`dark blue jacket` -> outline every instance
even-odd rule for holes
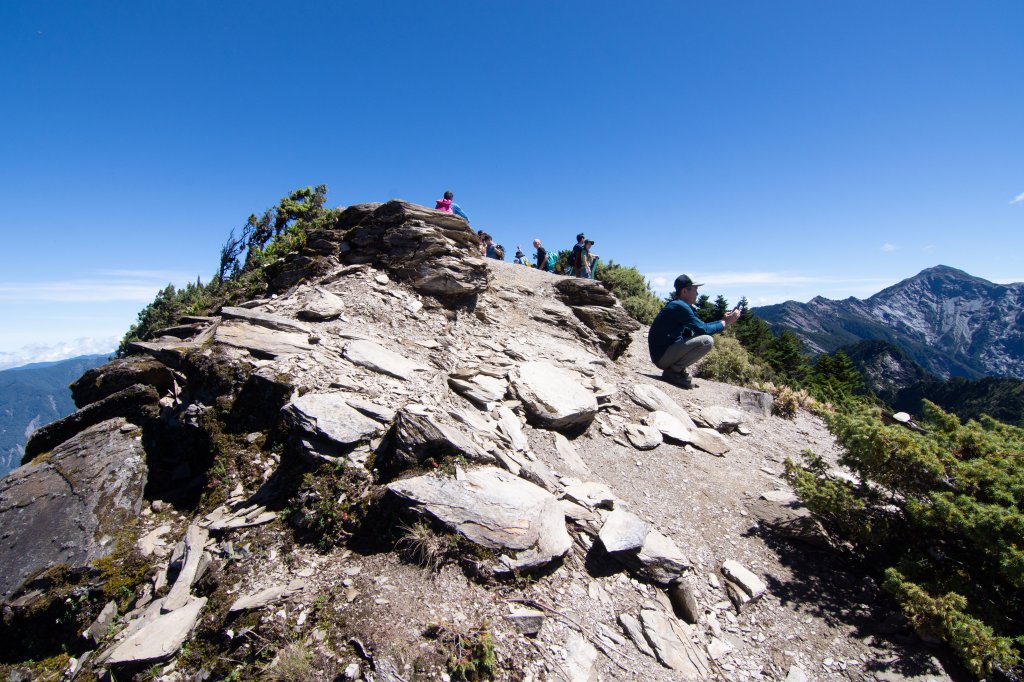
[[[676,299],[665,305],[658,314],[652,323],[649,331],[648,340],[649,351],[652,362],[657,363],[668,348],[679,340],[718,333],[724,329],[724,323],[720,321],[706,323],[699,319],[690,305],[680,299]]]

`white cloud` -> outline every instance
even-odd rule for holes
[[[48,362],[57,361],[84,355],[102,354],[113,353],[117,348],[119,341],[116,336],[97,338],[83,337],[53,344],[29,344],[14,352],[0,352],[0,370],[11,368],[37,362]]]
[[[879,248],[883,252],[894,252],[899,248],[895,244],[889,243],[885,243]]]
[[[1023,203],[1024,203],[1024,193],[1021,193],[1008,203],[1012,204]]]
[[[936,245],[933,244],[929,244],[922,247],[923,252],[924,251],[932,251],[936,249]]]
[[[151,302],[158,291],[170,283],[180,286],[196,280],[194,276],[182,272],[129,270],[111,271],[98,272],[99,277],[81,279],[38,282],[0,282],[0,301],[19,303],[42,302],[84,302],[95,303],[121,301],[145,303]]]

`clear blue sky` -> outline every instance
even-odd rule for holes
[[[660,291],[681,271],[708,283],[705,292],[760,303],[867,295],[930,266],[943,263],[995,281],[1024,281],[1024,37],[1024,2],[867,1],[610,2],[128,2],[5,0],[0,6],[0,85],[3,101],[0,172],[4,264],[0,273],[0,364],[86,350],[108,350],[160,286],[212,275],[228,231],[296,187],[326,183],[331,206],[399,198],[429,204],[450,188],[476,226],[510,249],[539,237],[549,246],[566,249],[580,229],[596,240],[596,253],[641,268]]]

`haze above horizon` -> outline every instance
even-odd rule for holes
[[[869,295],[940,262],[995,282],[1024,281],[1024,135],[1024,95],[1016,84],[1024,57],[1024,4],[1005,0],[970,5],[954,2],[639,3],[625,10],[613,3],[342,3],[314,2],[286,10],[278,3],[109,3],[87,1],[0,4],[0,52],[7,133],[0,142],[0,190],[6,246],[0,285],[0,366],[109,351],[160,287],[211,277],[227,234],[295,188],[327,183],[330,206],[401,198],[428,206],[450,188],[476,228],[489,231],[511,253],[538,237],[550,248],[566,248],[584,230],[603,259],[638,267],[662,293],[679,272],[692,272],[714,295],[760,303]]]

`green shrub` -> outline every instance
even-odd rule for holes
[[[697,376],[721,382],[745,386],[751,386],[766,379],[770,373],[769,368],[761,361],[751,356],[736,339],[725,335],[717,335],[713,349],[703,360],[696,371]]]
[[[863,483],[853,484],[830,475],[813,457],[804,467],[789,463],[786,474],[803,501],[835,534],[849,541],[860,554],[886,573],[884,588],[892,593],[915,625],[942,638],[978,678],[1002,671],[1013,680],[1024,653],[1024,430],[985,418],[965,424],[928,402],[921,421],[925,434],[882,422],[877,411],[864,406],[827,415],[829,425],[846,451],[840,461],[854,471]]]
[[[596,279],[604,284],[621,302],[628,314],[643,324],[649,325],[663,306],[664,302],[652,292],[646,278],[634,267],[621,266],[610,260],[597,269]]]

